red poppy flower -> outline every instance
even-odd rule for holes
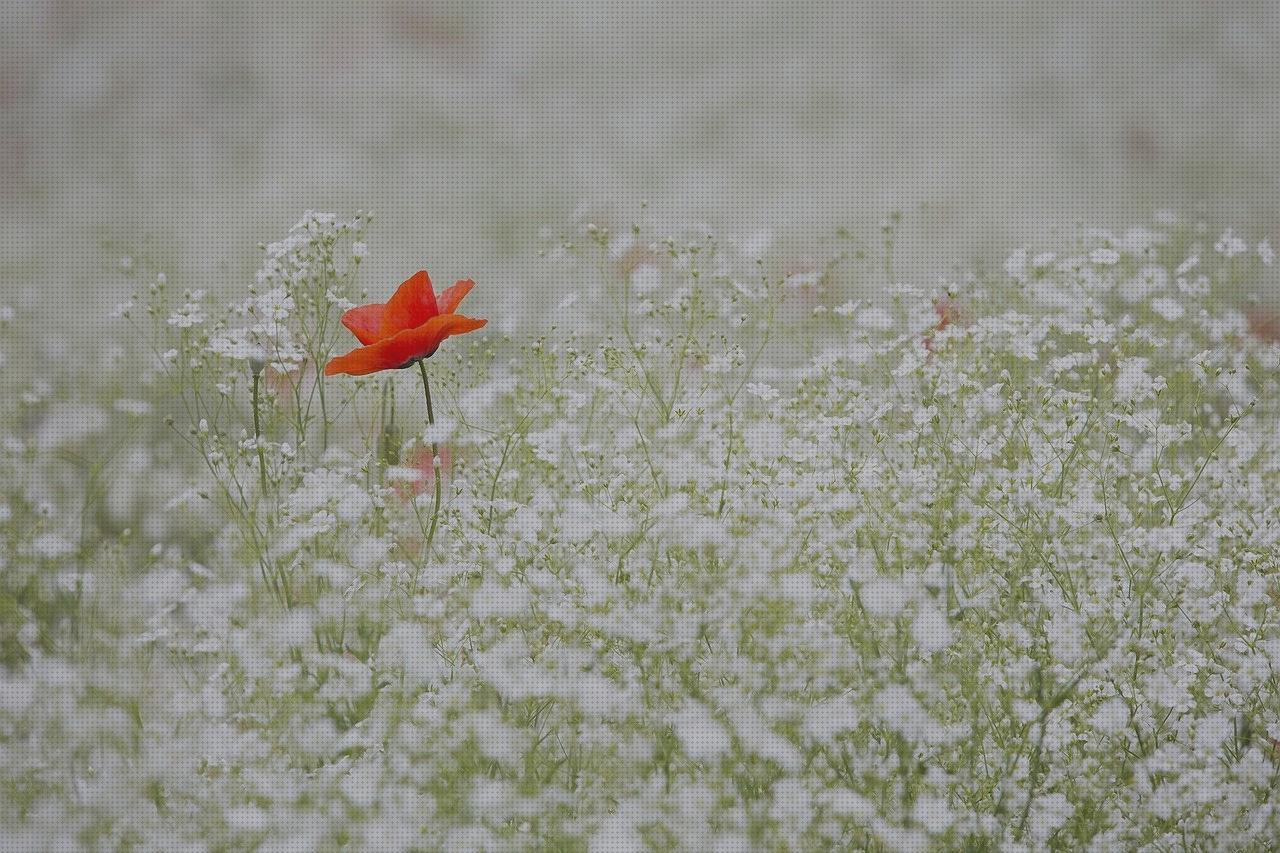
[[[472,280],[460,280],[437,296],[426,271],[420,270],[404,282],[386,304],[372,304],[356,307],[346,312],[340,320],[364,346],[331,360],[325,367],[325,375],[347,374],[357,376],[384,370],[404,368],[432,355],[446,338],[476,330],[486,325],[487,320],[468,317],[453,312],[461,300],[475,286]]]

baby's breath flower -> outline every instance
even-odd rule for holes
[[[868,308],[858,314],[856,322],[860,327],[880,331],[889,331],[895,324],[894,318],[886,310],[879,308]]]
[[[1216,252],[1228,258],[1235,257],[1248,251],[1248,246],[1242,239],[1235,235],[1232,229],[1227,228],[1215,243],[1214,248]]]
[[[1264,265],[1271,266],[1275,261],[1276,257],[1276,253],[1270,244],[1269,240],[1264,239],[1257,245],[1257,252]]]
[[[180,309],[169,316],[167,321],[170,326],[182,329],[188,329],[205,322],[207,318],[203,311],[202,306],[195,302],[189,302]]]
[[[746,390],[750,393],[759,398],[767,402],[777,398],[779,394],[778,390],[772,386],[764,383],[747,383]]]

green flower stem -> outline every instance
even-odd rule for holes
[[[440,461],[438,443],[433,438],[431,442],[434,483],[434,503],[431,523],[424,547],[425,556],[429,557],[437,528],[442,495]],[[434,416],[429,381],[424,361],[419,359],[418,365],[423,385],[427,411],[428,426],[434,426]]]
[[[262,494],[265,496],[268,490],[265,456],[261,442],[260,407],[260,381],[261,375],[260,371],[254,371],[252,383],[252,402],[254,422],[255,447],[257,454]]]

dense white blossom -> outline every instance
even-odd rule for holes
[[[355,294],[346,265],[365,252],[356,221],[311,213],[266,250],[260,280],[222,316],[201,298],[146,284],[127,320],[150,317],[158,339],[78,386],[37,365],[0,376],[16,404],[0,417],[4,493],[0,494],[0,823],[16,847],[321,848],[338,838],[359,849],[1201,849],[1267,850],[1277,836],[1280,628],[1275,615],[1280,535],[1271,497],[1280,474],[1279,407],[1264,303],[1235,302],[1241,277],[1261,275],[1268,257],[1180,226],[1087,233],[1071,245],[1016,250],[995,273],[854,301],[840,273],[787,275],[760,246],[610,236],[603,227],[552,260],[583,326],[443,348],[427,362],[436,424],[428,426],[417,371],[320,385],[319,362],[343,339],[314,337]],[[22,352],[20,324],[0,330],[5,352]]]

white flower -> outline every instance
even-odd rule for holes
[[[1042,844],[1074,814],[1075,808],[1061,791],[1039,795],[1032,803],[1029,815],[1029,824],[1032,835]]]
[[[328,289],[325,294],[327,302],[332,305],[340,312],[345,312],[356,306],[354,303],[337,293],[332,289]]]
[[[1188,295],[1197,297],[1209,295],[1212,289],[1210,279],[1204,275],[1200,275],[1191,280],[1181,277],[1177,279],[1177,286],[1180,292]]]
[[[1163,379],[1155,380],[1147,371],[1150,360],[1141,356],[1121,360],[1115,382],[1116,398],[1125,402],[1139,402],[1148,398],[1157,390],[1163,387]]]
[[[907,602],[905,592],[899,582],[891,578],[883,577],[875,577],[862,585],[860,592],[860,601],[868,613],[879,618],[892,618],[902,610]]]
[[[52,533],[48,533],[37,536],[32,542],[31,547],[32,552],[38,556],[50,560],[63,558],[75,552],[75,545],[67,539],[60,535]]]
[[[1219,239],[1214,245],[1215,251],[1227,258],[1231,258],[1248,251],[1248,245],[1241,239],[1233,233],[1232,229],[1228,228],[1223,233]]]
[[[209,343],[209,350],[228,359],[248,362],[256,372],[264,365],[282,373],[287,373],[298,369],[306,353],[294,343],[287,328],[275,322],[266,322],[243,328],[225,330],[211,337]]]
[[[114,404],[114,408],[120,412],[136,416],[143,416],[149,414],[152,410],[151,404],[143,400],[127,398],[118,398]]]
[[[1006,260],[1005,265],[1006,273],[1012,278],[1020,280],[1026,278],[1026,270],[1028,259],[1028,251],[1024,248],[1020,248],[1012,253]]]
[[[278,323],[287,319],[296,307],[293,299],[282,285],[248,300],[244,306],[243,311],[252,316],[260,317],[266,320]]]
[[[912,626],[912,632],[921,651],[927,654],[939,651],[950,646],[953,641],[951,629],[948,623],[946,616],[941,609],[935,606],[923,606],[917,613]]]
[[[651,264],[643,264],[638,266],[631,272],[630,279],[631,285],[636,292],[643,294],[651,292],[660,287],[662,283],[662,275],[660,270]]]
[[[357,240],[352,242],[351,249],[351,255],[355,258],[363,258],[367,256],[368,252],[368,247],[366,242]]]
[[[672,729],[680,740],[686,755],[695,761],[704,762],[711,762],[730,751],[732,744],[729,734],[722,723],[713,717],[702,703],[695,701],[687,701],[682,710],[671,719]]]
[[[778,397],[779,393],[777,389],[770,385],[763,383],[748,383],[745,390],[764,401],[768,402]]]
[[[1036,270],[1044,270],[1051,266],[1057,258],[1056,252],[1044,252],[1036,255],[1031,262],[1032,268]]]
[[[170,326],[185,329],[190,328],[202,323],[207,319],[200,305],[194,302],[189,302],[169,316],[167,321]]]
[[[1101,705],[1094,713],[1090,721],[1093,727],[1106,734],[1115,734],[1121,731],[1129,724],[1130,714],[1128,705],[1120,697],[1114,697]]]
[[[727,354],[717,354],[710,357],[704,369],[707,373],[726,373],[732,370],[733,366],[733,359],[731,355]]]
[[[1111,248],[1099,248],[1091,252],[1089,257],[1091,262],[1097,265],[1107,266],[1117,264],[1121,258],[1120,253]]]
[[[930,795],[918,797],[915,804],[913,814],[915,821],[922,825],[931,834],[940,834],[946,831],[955,822],[956,817],[944,798]]]
[[[1271,266],[1274,262],[1276,258],[1276,253],[1270,244],[1268,240],[1265,239],[1257,245],[1257,252],[1264,265]]]
[[[1185,309],[1181,302],[1174,298],[1166,297],[1153,299],[1150,304],[1153,311],[1166,320],[1170,322],[1175,322],[1183,317],[1185,313]]]
[[[791,274],[786,278],[784,284],[790,288],[795,289],[811,288],[817,286],[821,279],[821,273],[817,271],[809,271]]]
[[[869,308],[859,314],[856,322],[860,327],[884,331],[892,329],[895,324],[892,315],[880,308]]]

